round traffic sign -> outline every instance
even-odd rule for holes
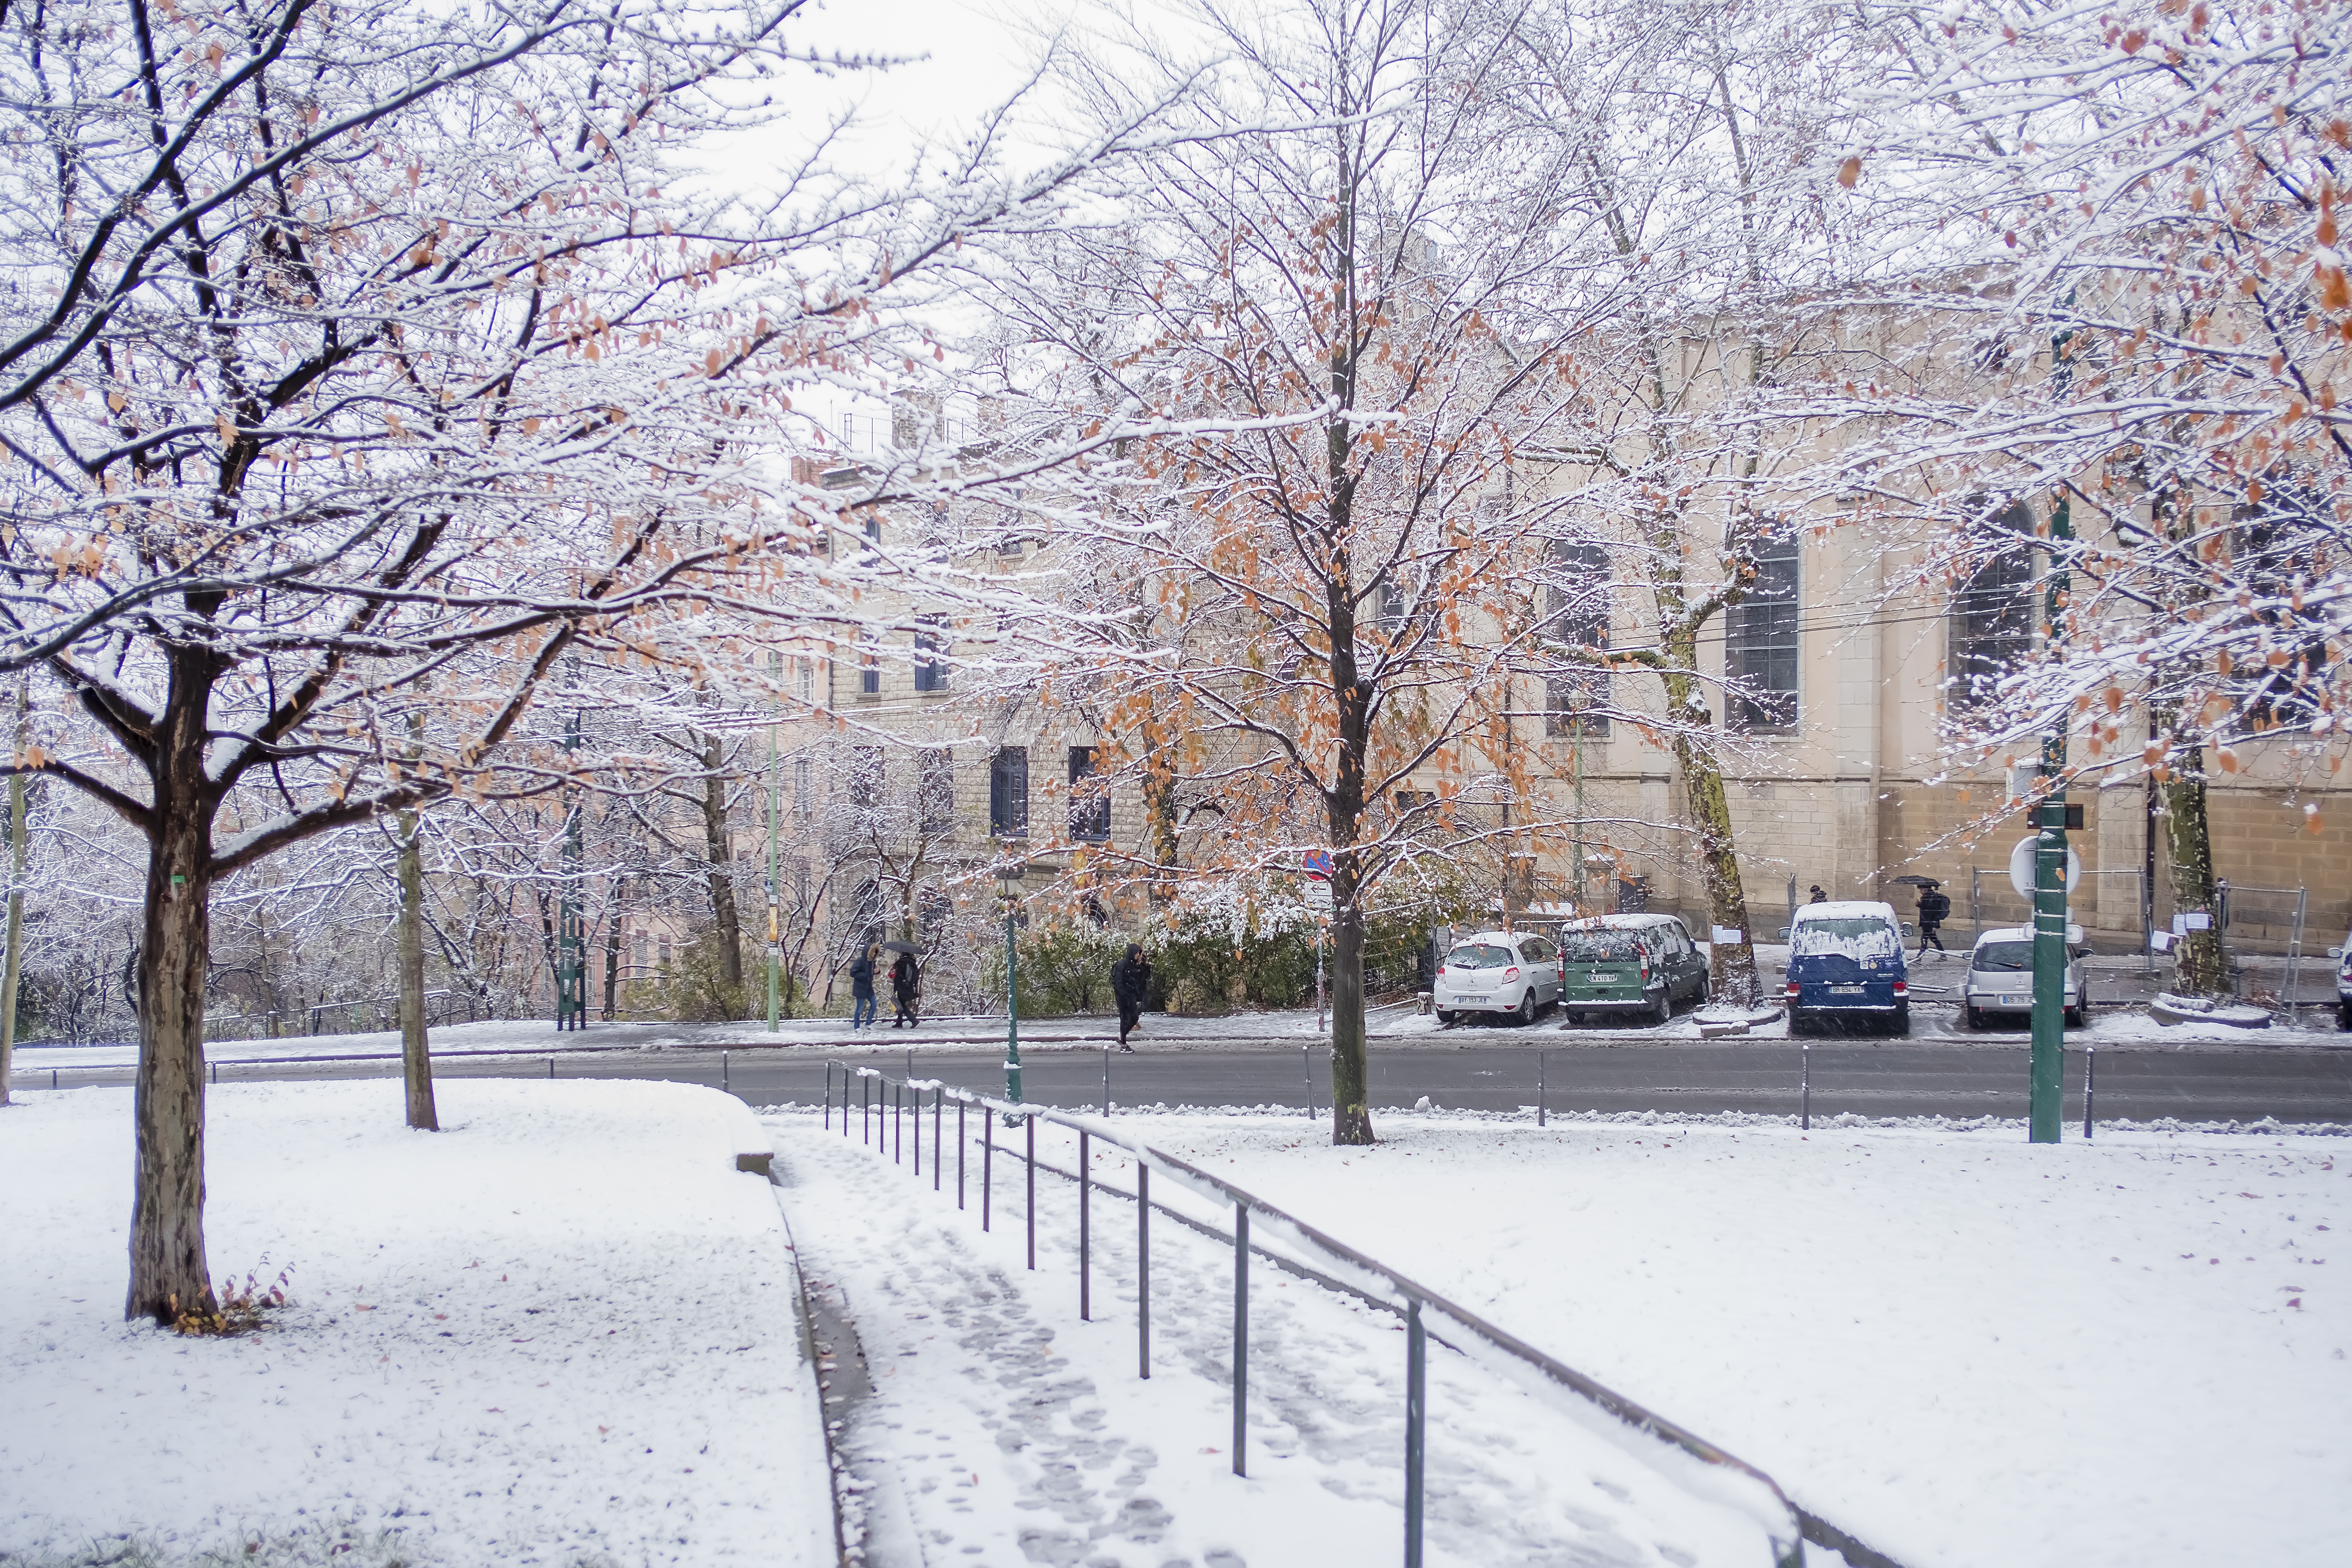
[[[2039,842],[2039,835],[2033,835],[2020,840],[2012,848],[2009,865],[2009,874],[2013,889],[2022,897],[2030,900],[2034,897],[2035,852]],[[2070,846],[2065,852],[2064,887],[2069,896],[2080,879],[2081,866],[2079,856]]]

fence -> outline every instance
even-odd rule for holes
[[[2149,938],[2152,916],[2145,871],[2138,868],[2083,870],[2078,890],[2089,896],[2077,901],[2070,898],[2069,920],[2092,930],[2096,918],[2126,911],[2130,926],[2137,929],[2143,972],[2153,973],[2154,962]],[[2032,922],[2032,903],[2011,887],[2007,868],[1968,867],[1971,946],[1986,929],[2030,926]]]
[[[1854,1568],[1897,1568],[1890,1560],[1791,1502],[1771,1478],[1689,1431],[1568,1366],[1450,1300],[1223,1179],[1090,1120],[835,1060],[827,1063],[822,1126],[834,1128],[835,1072],[841,1079],[840,1132],[851,1136],[850,1085],[857,1085],[859,1134],[904,1164],[908,1128],[914,1132],[913,1174],[922,1175],[924,1096],[929,1095],[933,1191],[945,1190],[945,1105],[955,1103],[956,1205],[966,1207],[969,1111],[977,1109],[982,1125],[980,1224],[992,1228],[996,1115],[1021,1128],[1026,1266],[1036,1268],[1034,1184],[1039,1169],[1077,1184],[1079,1315],[1091,1321],[1092,1193],[1097,1187],[1137,1204],[1139,1379],[1150,1377],[1150,1226],[1153,1211],[1234,1247],[1233,1472],[1246,1476],[1248,1287],[1251,1257],[1403,1319],[1406,1331],[1405,1469],[1402,1559],[1406,1568],[1423,1568],[1427,1339],[1468,1357],[1475,1353],[1432,1331],[1426,1320],[1433,1316],[1457,1328],[1491,1373],[1497,1365],[1538,1394],[1572,1397],[1575,1415],[1594,1408],[1650,1440],[1634,1450],[1673,1482],[1756,1520],[1769,1539],[1775,1568],[1803,1568],[1805,1541],[1841,1552]],[[1227,1234],[1150,1198],[1153,1172],[1214,1205],[1232,1206],[1233,1230]],[[1131,1194],[1092,1175],[1090,1145],[1098,1141],[1135,1159],[1138,1183]],[[1035,1130],[1041,1121],[1076,1133],[1078,1142],[1076,1174],[1037,1159]],[[1255,1226],[1325,1266],[1303,1263],[1251,1240]],[[1699,1469],[1660,1462],[1670,1452],[1698,1462]]]

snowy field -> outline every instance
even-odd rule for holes
[[[2095,1143],[2032,1148],[2015,1125],[1962,1130],[1577,1122],[1550,1128],[1465,1115],[1382,1116],[1381,1147],[1337,1152],[1297,1120],[1233,1114],[1118,1117],[1116,1126],[1250,1188],[1769,1471],[1798,1501],[1911,1568],[1982,1563],[2158,1565],[2330,1561],[2352,1530],[2352,1307],[2331,1245],[2352,1219],[2352,1147],[2337,1139],[2104,1131]],[[1402,1349],[1392,1321],[1258,1269],[1252,1480],[1224,1474],[1231,1254],[1164,1221],[1153,1228],[1156,1376],[1136,1382],[1131,1205],[1097,1198],[1097,1316],[1076,1321],[1073,1188],[1041,1175],[1038,1273],[1024,1269],[1018,1165],[999,1154],[994,1234],[980,1235],[975,1150],[971,1210],[955,1213],[952,1112],[944,1191],[796,1114],[772,1115],[805,1256],[856,1314],[880,1392],[852,1428],[879,1546],[914,1536],[939,1560],[1160,1563],[1119,1550],[1139,1517],[1188,1562],[1383,1562],[1400,1528]],[[1747,1561],[1735,1531],[1706,1542],[1680,1532],[1705,1510],[1640,1488],[1567,1423],[1432,1352],[1432,1562]],[[1075,1148],[1049,1129],[1040,1151],[1066,1167]],[[1097,1173],[1132,1187],[1116,1153]]]
[[[832,1524],[814,1376],[801,1349],[792,1258],[772,1187],[734,1169],[738,1147],[765,1148],[764,1137],[740,1103],[709,1090],[665,1084],[463,1079],[439,1085],[443,1133],[406,1131],[398,1082],[225,1086],[210,1097],[208,1246],[216,1275],[291,1268],[290,1304],[251,1337],[201,1341],[120,1321],[132,1148],[127,1089],[46,1093],[0,1113],[0,1220],[11,1287],[24,1292],[0,1329],[0,1563],[115,1562],[92,1543],[128,1534],[171,1562],[214,1551],[246,1561],[324,1563],[347,1541],[358,1563],[817,1563],[832,1560]]]

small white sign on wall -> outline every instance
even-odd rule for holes
[[[2189,911],[2181,917],[2186,922],[2184,931],[2192,931],[2210,930],[2211,926],[2211,917],[2209,911]]]
[[[1744,942],[1744,933],[1740,929],[1717,926],[1712,929],[1712,943],[1721,945],[1737,945]]]

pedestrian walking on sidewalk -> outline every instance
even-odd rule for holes
[[[877,960],[880,951],[878,946],[869,946],[864,953],[851,963],[849,969],[853,997],[853,1030],[869,1026],[875,1021],[878,1010],[875,986]]]
[[[1917,912],[1920,939],[1919,955],[1923,957],[1930,942],[1940,953],[1948,952],[1940,939],[1939,927],[1951,912],[1951,900],[1940,891],[1940,884],[1930,881],[1922,887],[1917,900]]]
[[[1129,943],[1123,956],[1113,963],[1110,970],[1110,981],[1120,1021],[1119,1042],[1121,1051],[1132,1051],[1127,1037],[1139,1025],[1139,1016],[1149,995],[1151,969],[1139,943]]]
[[[1809,904],[1820,904],[1829,901],[1826,893],[1820,884],[1810,885],[1810,896]]]
[[[913,954],[901,952],[892,968],[891,975],[896,1010],[893,1027],[916,1027],[919,1022],[916,1006],[919,989],[919,969]]]

